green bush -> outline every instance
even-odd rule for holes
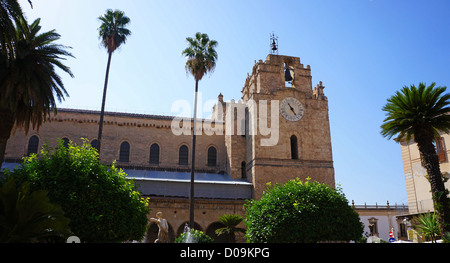
[[[175,239],[175,243],[212,243],[215,241],[214,240],[203,232],[199,230],[192,229],[188,232],[185,232],[181,234],[178,238]]]
[[[327,185],[316,182],[310,182],[310,180],[303,182],[297,178],[282,185],[269,186],[259,201],[251,200],[246,203],[246,210],[247,241],[254,243],[283,243],[287,242],[298,243],[311,243],[331,241],[342,241],[359,240],[363,232],[363,226],[359,219],[359,215],[350,207],[341,189],[332,189]]]
[[[5,171],[8,177],[14,177],[20,181],[29,181],[31,189],[38,190],[47,190],[50,201],[60,205],[70,220],[70,227],[74,235],[79,237],[82,242],[121,242],[129,240],[141,240],[144,236],[148,219],[146,215],[150,212],[147,199],[142,198],[135,185],[134,181],[127,179],[125,174],[122,170],[118,170],[113,163],[111,168],[99,163],[97,151],[91,147],[88,141],[84,140],[82,146],[77,146],[71,142],[65,148],[63,140],[59,140],[57,149],[53,150],[46,145],[42,148],[40,160],[36,155],[26,158],[21,166],[12,172]]]

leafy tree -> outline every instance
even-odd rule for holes
[[[222,235],[226,235],[229,236],[231,241],[235,242],[235,234],[239,232],[245,234],[245,229],[237,227],[244,219],[244,217],[234,214],[226,214],[219,217],[219,222],[223,224],[225,227],[217,229],[215,232],[218,236]]]
[[[195,162],[196,138],[197,105],[198,85],[199,81],[209,72],[213,72],[215,68],[218,56],[216,50],[218,42],[214,40],[210,40],[208,35],[197,32],[194,38],[188,37],[186,39],[188,43],[188,47],[182,51],[182,55],[187,59],[185,67],[187,73],[191,73],[194,77],[195,81],[195,91],[194,114],[193,120],[194,124],[193,131],[192,156],[191,154],[192,161],[190,189],[190,227],[194,228],[194,184]]]
[[[134,181],[127,179],[125,174],[122,170],[118,170],[113,163],[110,168],[99,163],[97,151],[85,139],[82,146],[77,146],[70,142],[66,148],[63,141],[59,140],[58,146],[54,151],[46,144],[41,151],[41,159],[39,160],[36,155],[26,158],[22,165],[12,172],[7,172],[7,176],[13,176],[20,181],[29,181],[31,189],[38,190],[46,190],[51,201],[60,205],[70,220],[70,227],[73,233],[80,238],[82,242],[120,242],[130,240],[141,240],[144,236],[148,220],[146,215],[149,213],[148,200],[143,198],[136,188]]]
[[[421,164],[426,169],[431,188],[435,211],[438,215],[438,219],[441,229],[441,234],[443,237],[445,232],[450,232],[450,211],[448,195],[448,191],[445,187],[434,142],[440,138],[440,132],[445,133],[450,133],[450,94],[446,93],[446,87],[437,86],[433,83],[427,87],[425,83],[420,83],[417,88],[413,85],[404,87],[389,99],[382,110],[386,112],[386,118],[381,127],[381,134],[389,139],[397,135],[396,142],[403,140],[410,141],[412,137],[417,144],[421,157]]]
[[[246,210],[247,241],[253,243],[314,243],[324,241],[342,241],[359,240],[363,233],[363,226],[359,219],[359,215],[348,205],[348,201],[345,197],[340,188],[333,189],[327,185],[316,182],[311,182],[309,178],[305,183],[298,178],[288,182],[284,185],[276,184],[274,187],[269,184],[261,199],[248,201],[245,206]]]
[[[190,229],[190,230],[191,231],[182,233],[179,237],[175,239],[175,243],[212,243],[215,241],[214,240],[203,232],[199,230],[194,229]]]
[[[0,243],[21,243],[36,242],[43,239],[59,237],[66,238],[70,235],[69,223],[69,219],[65,217],[62,209],[59,205],[50,203],[49,199],[47,196],[47,191],[41,190],[31,192],[28,181],[17,186],[13,177],[9,177],[0,184]]]
[[[419,230],[420,233],[426,237],[429,237],[433,243],[436,243],[437,238],[440,234],[440,228],[439,224],[437,220],[437,215],[436,213],[430,214],[431,213],[427,213],[419,216],[417,220],[419,224],[414,226]]]
[[[55,96],[61,102],[67,94],[62,81],[56,70],[56,67],[67,73],[73,78],[73,75],[69,68],[61,62],[66,56],[73,57],[70,53],[66,51],[67,47],[53,43],[61,38],[54,30],[40,34],[40,19],[36,19],[30,26],[24,19],[17,19],[15,36],[13,40],[14,56],[6,63],[7,57],[0,55],[0,64],[7,64],[7,67],[0,66],[0,164],[3,163],[7,140],[9,139],[14,124],[20,128],[24,128],[27,133],[31,124],[34,129],[38,129],[52,111],[56,114],[56,107]],[[6,47],[1,46],[2,50]]]
[[[131,35],[131,31],[125,27],[130,23],[130,18],[126,17],[123,11],[117,10],[114,11],[109,8],[104,15],[97,18],[102,22],[98,29],[99,37],[103,46],[107,49],[108,55],[108,59],[105,80],[103,94],[102,103],[99,126],[98,140],[98,144],[97,149],[100,154],[103,125],[103,121],[105,108],[108,81],[111,61],[112,55],[119,47],[126,43],[127,37]]]

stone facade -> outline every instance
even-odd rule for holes
[[[223,183],[223,187],[232,187],[233,182],[246,181],[251,187],[250,196],[259,200],[268,183],[284,183],[297,177],[304,180],[308,178],[335,186],[331,141],[328,113],[328,101],[323,92],[324,88],[321,83],[312,89],[311,68],[300,63],[300,58],[287,56],[269,55],[263,63],[262,59],[256,63],[245,81],[240,101],[224,102],[221,93],[213,110],[213,119],[200,121],[205,124],[199,130],[203,133],[197,137],[196,154],[196,172],[202,173],[227,175],[232,179]],[[174,122],[176,117],[121,113],[107,113],[104,120],[102,146],[100,160],[106,164],[110,164],[116,159],[119,166],[125,169],[137,169],[153,171],[180,172],[189,172],[191,159],[192,136],[190,135],[192,124],[191,120],[184,119],[182,124]],[[6,150],[6,161],[11,162],[17,161],[28,154],[30,150],[32,137],[38,138],[38,149],[45,143],[55,148],[57,138],[64,138],[81,145],[81,137],[94,142],[98,133],[99,111],[60,109],[57,115],[53,116],[37,131],[31,131],[25,136],[22,131],[16,131],[9,139]],[[196,222],[199,228],[208,233],[221,226],[217,221],[220,215],[234,213],[243,215],[245,200],[217,195],[221,198],[196,200]],[[163,212],[171,227],[173,234],[178,233],[188,219],[188,204],[187,198],[168,196],[154,196],[150,193],[144,193],[151,197],[152,218],[159,211]],[[292,111],[292,118],[299,117],[290,104],[282,103],[287,97],[301,104],[302,114],[300,119],[294,120],[282,115],[283,111],[289,111],[288,104]],[[150,163],[150,150],[153,144],[159,145],[158,163]],[[188,164],[180,164],[180,150],[181,146],[188,146]],[[124,142],[128,143],[127,160],[121,162],[121,147]],[[213,164],[209,153],[212,146],[215,150],[215,158]],[[175,135],[173,131],[185,131],[187,135]],[[288,73],[293,80],[285,81]]]
[[[117,159],[120,166],[135,166],[151,168],[172,169],[189,169],[191,159],[187,165],[179,165],[178,150],[184,144],[191,150],[192,136],[181,135],[174,136],[171,130],[173,117],[122,113],[105,113],[104,125],[101,154],[100,158],[103,163],[110,164]],[[28,142],[31,137],[35,136],[39,137],[39,150],[46,141],[51,147],[55,147],[57,138],[67,138],[77,144],[82,144],[81,137],[92,141],[96,139],[98,132],[99,112],[95,111],[63,109],[59,109],[57,115],[51,116],[45,124],[37,131],[30,131],[25,137],[22,131],[16,131],[8,141],[6,152],[6,159],[19,159],[27,155]],[[224,157],[225,149],[223,136],[217,135],[210,136],[199,136],[197,145],[196,164],[199,170],[206,170],[214,172],[219,172],[225,170],[225,161]],[[156,143],[160,148],[159,165],[149,165],[150,146]],[[119,162],[120,146],[125,141],[130,144],[129,162],[123,163]],[[213,167],[207,167],[207,149],[212,146],[217,149],[217,165]]]
[[[254,65],[252,73],[246,80],[243,90],[243,101],[247,103],[252,100],[258,104],[262,101],[267,101],[271,103],[281,103],[286,98],[296,98],[304,107],[304,116],[299,121],[292,121],[282,117],[278,112],[272,115],[273,107],[268,107],[268,116],[280,116],[278,124],[279,128],[278,141],[275,145],[265,146],[261,143],[267,136],[260,132],[253,136],[247,136],[247,169],[249,177],[255,188],[255,197],[259,199],[268,182],[277,183],[284,183],[297,177],[303,180],[309,177],[314,180],[334,186],[335,184],[330,131],[328,113],[328,100],[323,94],[322,82],[313,91],[311,80],[311,71],[309,66],[305,67],[300,62],[300,58],[274,55],[269,55],[265,62],[260,61]],[[290,83],[285,80],[285,70],[289,70],[293,79]],[[261,121],[263,113],[259,107],[258,118],[253,118],[252,122]],[[292,147],[296,147],[298,156],[296,158],[292,157]],[[292,136],[296,137],[295,146],[291,140]],[[275,125],[273,117],[269,125]],[[251,123],[250,126],[257,127],[256,123]]]

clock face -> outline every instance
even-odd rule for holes
[[[303,106],[297,99],[290,97],[288,97],[281,102],[280,109],[281,114],[286,120],[291,121],[296,121],[301,120],[304,114],[304,110]]]

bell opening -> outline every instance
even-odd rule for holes
[[[292,83],[293,79],[291,72],[291,70],[288,64],[289,63],[285,63],[285,86],[288,87],[292,87]]]

